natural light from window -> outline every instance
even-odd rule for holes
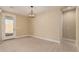
[[[5,19],[5,33],[13,33],[13,20]]]

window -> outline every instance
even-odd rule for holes
[[[13,26],[14,20],[10,17],[6,17],[5,20],[5,34],[6,36],[10,36],[13,35]]]

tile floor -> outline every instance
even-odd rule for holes
[[[64,40],[60,42],[62,43],[57,43],[44,40],[36,38],[30,37],[24,37],[26,38],[21,38],[8,40],[4,41],[0,44],[0,52],[77,52],[77,50],[75,46],[76,45],[70,44],[70,42]]]

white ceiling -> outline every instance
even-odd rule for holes
[[[27,16],[30,12],[30,6],[0,6],[0,8],[4,11],[10,12],[22,15]],[[56,9],[58,7],[50,6],[34,6],[34,13],[39,13],[44,12],[50,9]],[[59,6],[58,8],[60,8]]]

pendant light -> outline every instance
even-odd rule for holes
[[[33,17],[31,18],[35,17],[34,11],[33,10],[34,6],[30,6],[31,10],[29,16],[29,17]]]
[[[0,15],[2,13],[2,9],[0,7]]]

